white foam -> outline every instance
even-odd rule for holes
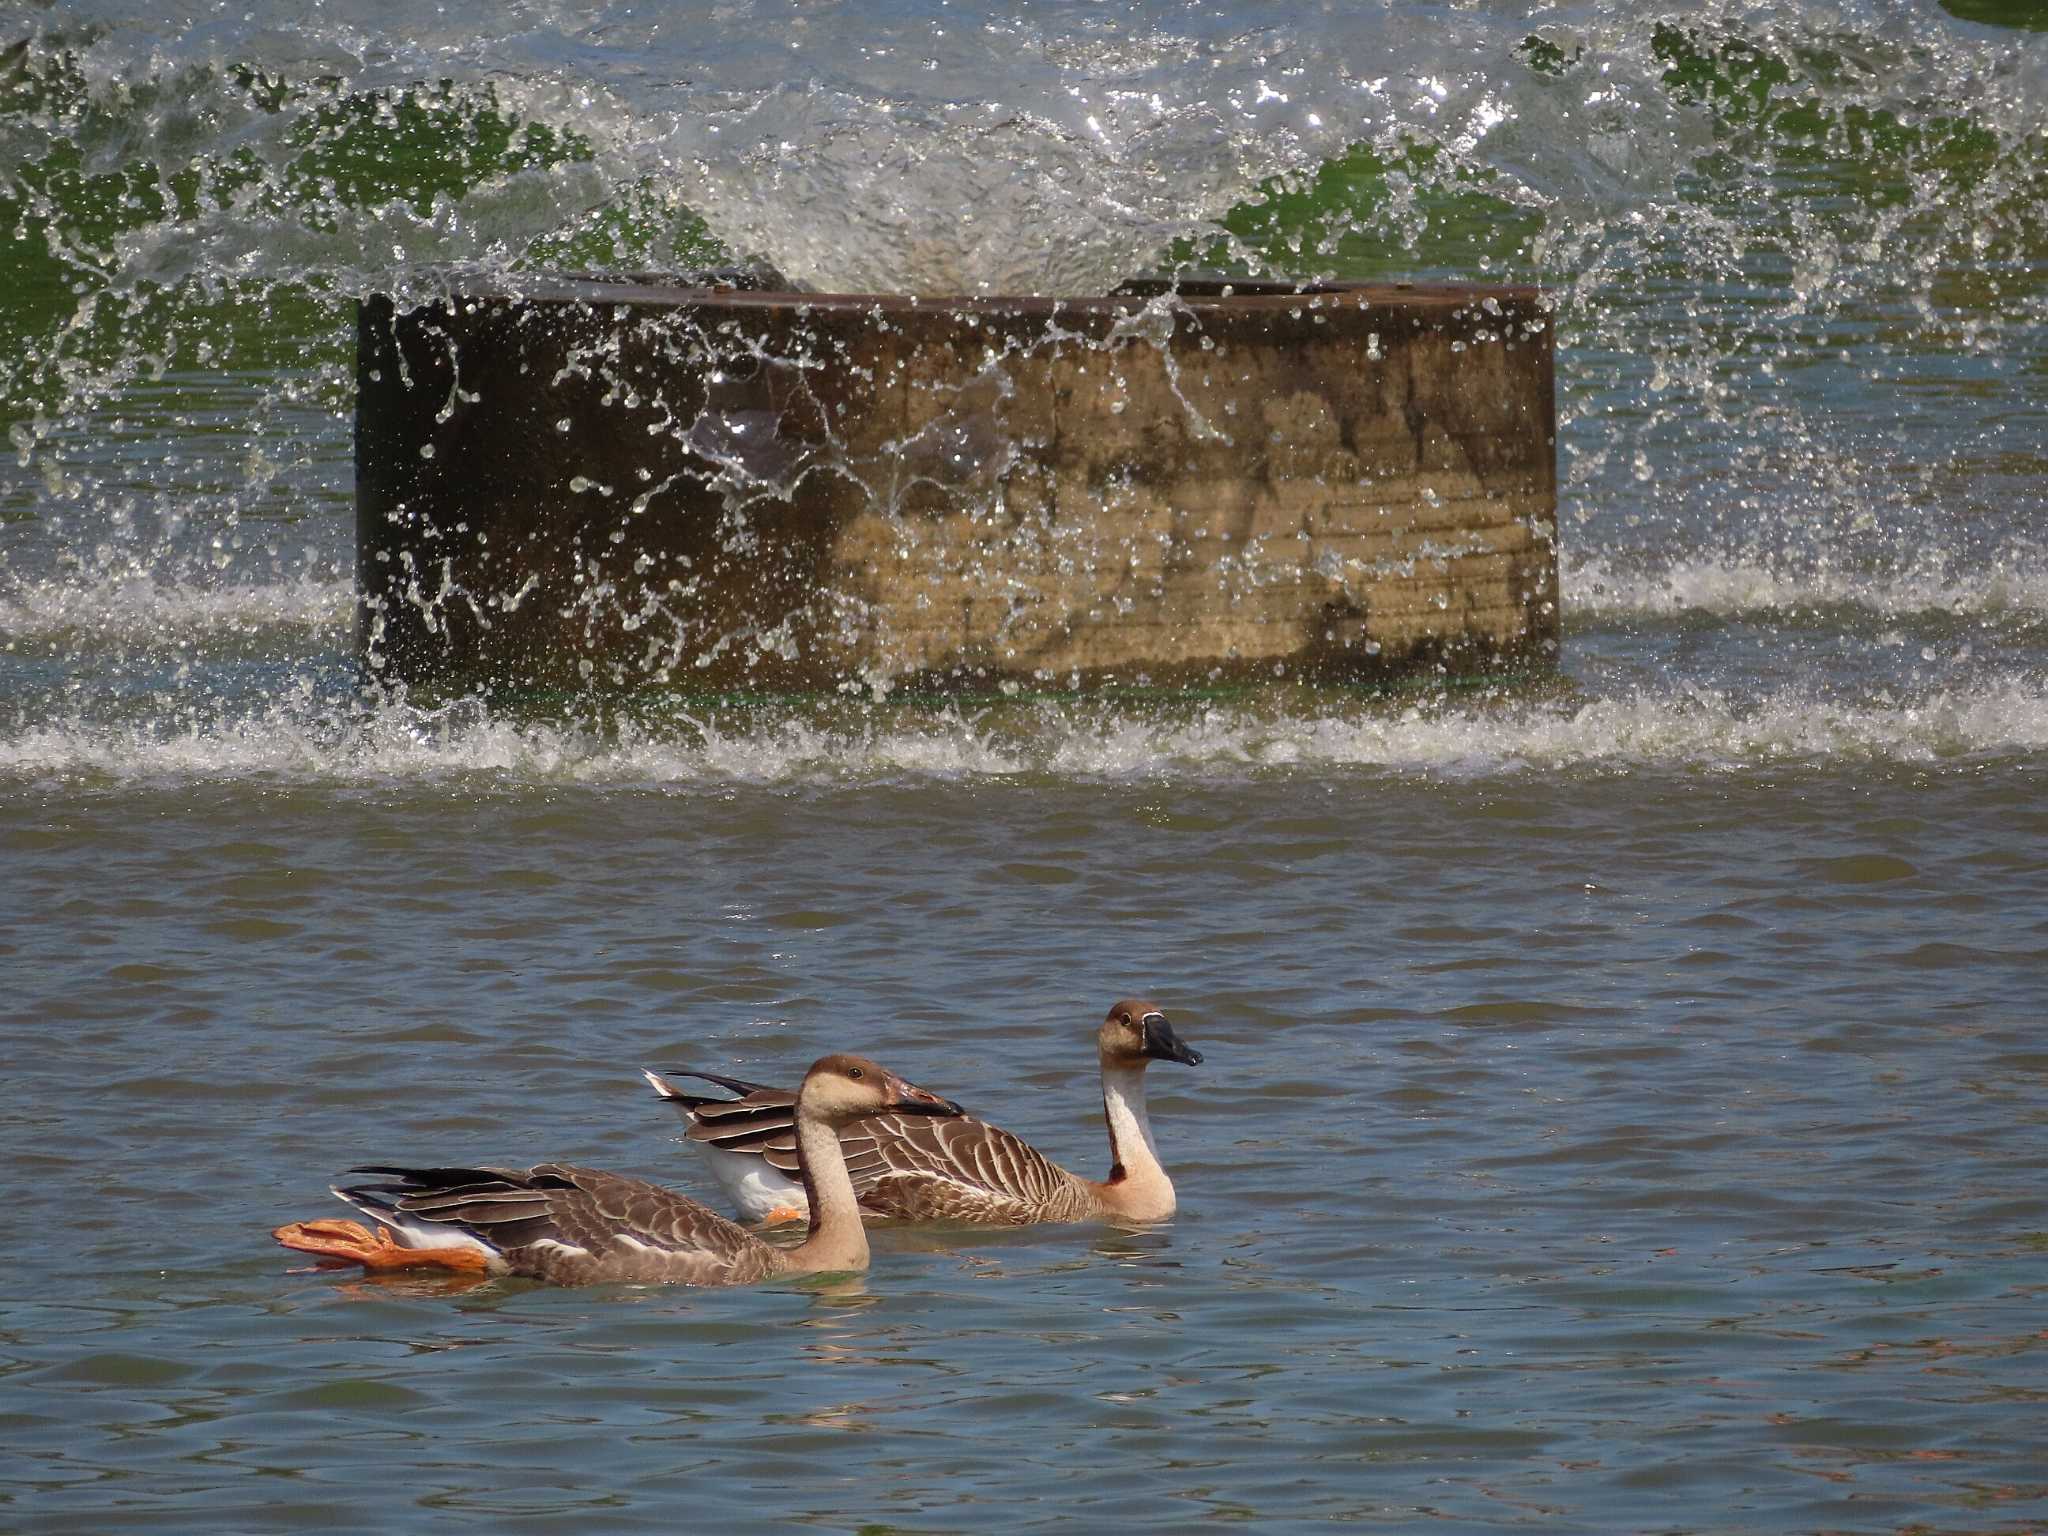
[[[1578,553],[1567,546],[1561,555],[1561,585],[1566,615],[1578,621],[1638,615],[1669,616],[1698,613],[1730,618],[1853,608],[1891,619],[1934,614],[2025,623],[2048,619],[2048,557],[2018,551],[1976,570],[1959,573],[1944,563],[1889,573],[1713,554],[1632,571],[1599,554]],[[345,637],[352,613],[353,585],[347,577],[306,575],[211,585],[119,571],[90,579],[22,581],[0,591],[0,641],[57,642],[73,635],[133,645],[162,647],[277,631]]]
[[[210,779],[375,785],[483,780],[495,784],[718,788],[735,784],[816,785],[1044,777],[1112,781],[1221,781],[1348,769],[1436,779],[1646,767],[1709,771],[1840,759],[1935,764],[2048,749],[2048,682],[2006,674],[1895,699],[1843,700],[1797,685],[1751,697],[1698,686],[1549,700],[1458,699],[1403,706],[1347,700],[1287,718],[1246,706],[1218,705],[1193,714],[1038,704],[966,714],[896,712],[877,725],[853,709],[833,724],[784,718],[751,725],[695,723],[601,735],[563,724],[512,720],[473,706],[432,715],[394,705],[348,719],[306,696],[247,715],[168,722],[108,722],[81,717],[0,727],[0,775],[19,781],[183,782]]]
[[[1669,562],[1639,571],[1620,568],[1603,555],[1573,552],[1568,545],[1560,556],[1560,584],[1566,616],[1578,620],[1635,615],[1670,616],[1696,612],[1724,617],[1797,613],[1801,611],[1859,609],[1894,620],[1932,614],[2031,623],[2048,617],[2048,556],[2018,548],[1976,569],[1958,570],[1947,560],[1932,559],[1920,568],[1877,572],[1818,562],[1785,562],[1718,555]]]
[[[233,636],[247,637],[268,630],[345,634],[353,608],[353,584],[350,579],[307,575],[213,585],[178,581],[133,571],[113,571],[90,577],[17,581],[0,592],[0,641],[60,641],[73,635],[155,647]]]

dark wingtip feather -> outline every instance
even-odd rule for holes
[[[363,1165],[344,1170],[350,1174],[371,1174],[403,1181],[408,1184],[429,1184],[438,1185],[475,1183],[497,1180],[504,1176],[503,1170],[474,1167],[411,1167],[380,1165]]]
[[[775,1092],[774,1087],[711,1072],[685,1068],[645,1069],[650,1076],[693,1078],[711,1083],[732,1093],[743,1096],[759,1092]]]

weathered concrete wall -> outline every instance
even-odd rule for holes
[[[380,298],[361,306],[357,467],[363,652],[370,669],[390,680],[509,687],[599,684],[808,690],[853,682],[971,687],[1376,678],[1442,667],[1461,672],[1548,662],[1557,643],[1553,343],[1534,291],[1347,287],[1309,294],[926,301],[567,283],[522,294],[466,297],[400,314]]]

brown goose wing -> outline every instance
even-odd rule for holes
[[[761,1157],[774,1168],[795,1177],[800,1171],[794,1120],[795,1092],[707,1072],[677,1069],[664,1073],[644,1073],[659,1095],[683,1108],[688,1124],[684,1139],[721,1151]],[[857,1195],[864,1192],[874,1179],[889,1170],[879,1157],[876,1136],[864,1130],[865,1120],[841,1129],[840,1142]],[[737,1097],[719,1098],[679,1090],[669,1078],[696,1077],[729,1090]]]
[[[993,1221],[1037,1220],[1073,1199],[1074,1177],[1016,1136],[972,1117],[946,1118],[884,1114],[853,1121],[840,1130],[840,1141],[857,1196],[870,1210],[907,1217]],[[660,1074],[647,1074],[657,1091],[684,1108],[689,1124],[685,1139],[727,1151],[760,1156],[776,1169],[795,1176],[798,1171],[793,1092],[703,1072],[675,1071],[666,1076],[701,1078],[738,1096],[715,1098],[679,1091]],[[948,1209],[929,1209],[930,1198],[954,1202]]]
[[[662,1074],[648,1071],[645,1075],[657,1092],[683,1110],[688,1124],[684,1139],[726,1151],[764,1153],[771,1147],[784,1148],[795,1167],[794,1092],[706,1072],[677,1070]],[[736,1096],[723,1098],[689,1092],[675,1086],[670,1078],[698,1078],[724,1088]]]
[[[351,1171],[381,1175],[391,1182],[346,1191],[360,1205],[370,1201],[387,1205],[400,1222],[454,1227],[471,1233],[498,1249],[514,1272],[565,1283],[672,1281],[715,1285],[757,1278],[773,1266],[773,1250],[740,1227],[693,1200],[642,1180],[567,1164],[543,1164],[527,1169],[413,1169],[370,1167]]]
[[[989,1222],[1032,1221],[1065,1209],[1078,1183],[1075,1177],[1012,1133],[970,1117],[947,1119],[887,1114],[861,1119],[841,1133],[861,1201],[870,1209],[910,1219],[953,1219]]]

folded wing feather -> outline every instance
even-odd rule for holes
[[[974,1220],[1039,1219],[1079,1198],[1079,1180],[1016,1136],[972,1117],[941,1119],[885,1113],[852,1121],[839,1131],[854,1190],[864,1206],[879,1213],[929,1219],[955,1215]],[[793,1092],[702,1072],[678,1071],[665,1075],[647,1074],[658,1091],[685,1109],[689,1122],[684,1138],[721,1151],[755,1155],[782,1172],[794,1174],[798,1168]],[[666,1077],[697,1077],[728,1089],[739,1097],[715,1098],[678,1091]]]
[[[401,1219],[458,1227],[497,1247],[515,1270],[563,1279],[571,1268],[583,1279],[679,1279],[750,1268],[762,1262],[760,1241],[744,1229],[693,1200],[638,1179],[572,1165],[550,1163],[523,1170],[496,1168],[448,1169],[359,1168],[351,1171],[380,1175],[391,1182],[352,1188],[343,1193],[367,1210],[385,1206]]]

